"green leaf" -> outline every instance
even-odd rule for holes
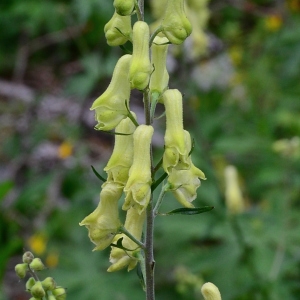
[[[196,139],[192,138],[192,144],[191,149],[188,155],[189,157],[191,155],[194,150],[195,146],[195,140]]]
[[[157,187],[157,186],[169,175],[165,172],[162,176],[155,181],[151,186],[151,191],[153,192]]]
[[[97,178],[101,180],[102,182],[106,182],[106,179],[99,174],[91,164],[91,167],[93,171]]]
[[[215,207],[211,206],[203,206],[205,207],[197,208],[181,208],[173,210],[169,212],[162,214],[158,214],[161,215],[172,215],[176,214],[189,215],[194,215],[210,211]]]
[[[12,181],[8,180],[9,181],[5,181],[0,184],[0,200],[4,198],[12,188],[13,188],[14,184]]]
[[[138,263],[136,270],[138,278],[139,278],[141,284],[144,291],[145,291],[145,281],[141,267],[141,265],[142,264]]]
[[[136,249],[131,249],[125,248],[122,244],[123,237],[122,237],[118,239],[116,244],[111,243],[110,246],[114,247],[127,251],[133,251],[139,248],[140,247],[134,248]]]

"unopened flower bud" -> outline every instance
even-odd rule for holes
[[[15,271],[18,277],[22,279],[23,278],[26,276],[26,273],[28,269],[28,264],[26,263],[20,263],[22,264],[17,264],[15,267]]]
[[[45,267],[40,258],[34,258],[32,262],[29,265],[30,269],[34,270],[35,271],[40,271],[45,269]]]
[[[104,93],[94,101],[91,110],[95,110],[95,116],[98,123],[95,127],[100,130],[110,130],[116,127],[121,121],[123,119],[127,117],[128,113],[125,102],[129,103],[130,93],[130,84],[128,76],[130,65],[132,55],[123,55],[118,61],[113,72],[112,79],[108,87]]]
[[[47,290],[54,290],[56,287],[56,283],[52,277],[48,277],[46,278],[41,282],[44,289]]]
[[[66,298],[66,289],[65,289],[61,287],[58,287],[52,291],[53,296],[54,295],[56,300],[65,300]]]
[[[115,12],[113,16],[105,26],[104,29],[106,39],[109,46],[117,46],[122,45],[127,42],[130,36],[132,30],[131,29],[131,16],[122,16],[118,14]]]
[[[34,258],[34,256],[30,251],[26,251],[23,255],[22,260],[23,262],[28,264],[31,263]]]
[[[30,277],[27,281],[25,286],[27,291],[30,291],[33,286],[34,286],[36,282],[34,278],[32,277]]]
[[[129,74],[130,81],[132,89],[144,90],[147,86],[149,82],[151,70],[151,65],[149,55],[149,36],[150,36],[148,24],[142,21],[137,21],[133,27],[133,31],[132,38],[133,46],[132,59]]]
[[[56,300],[57,298],[53,295],[49,295],[48,298],[48,300]]]
[[[31,289],[30,291],[33,297],[40,299],[44,297],[45,295],[46,294],[41,282],[39,281],[37,281]]]
[[[192,33],[192,28],[191,24],[187,18],[184,9],[184,0],[168,0],[168,2],[164,17],[161,25],[163,29],[164,34],[172,44],[180,44]]]
[[[209,282],[208,282],[204,284],[201,289],[201,292],[205,300],[221,300],[221,295],[218,288],[213,284]]]
[[[117,13],[122,16],[132,15],[131,14],[134,8],[134,0],[114,0],[114,2],[113,4],[115,8]]]

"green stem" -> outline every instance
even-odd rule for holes
[[[135,8],[137,15],[137,17],[139,21],[143,21],[144,19],[144,0],[137,0],[139,1],[135,1]]]
[[[154,225],[153,202],[153,195],[151,191],[151,197],[149,203],[147,207],[146,218],[146,225],[145,244],[146,248],[145,253],[145,270],[146,276],[145,280],[146,286],[146,300],[155,300],[155,294],[154,271],[154,266],[155,264],[153,250],[153,237]],[[151,110],[150,103],[149,90],[148,89],[143,92],[145,120],[146,125],[151,125],[152,122],[151,117]],[[152,176],[153,178],[153,162],[152,149],[150,146],[151,164]]]
[[[154,300],[155,298],[155,293],[154,272],[154,268],[155,264],[153,250],[153,233],[154,225],[153,204],[153,196],[151,193],[151,198],[147,208],[147,215],[146,236],[146,240],[145,247],[146,245],[145,257],[145,261],[146,281],[145,279],[146,285],[146,300]]]
[[[163,30],[163,27],[161,26],[159,26],[154,32],[151,36],[149,42],[149,47],[151,47],[154,39],[155,39],[156,35]]]
[[[134,237],[124,226],[121,226],[119,229],[119,231],[123,233],[127,236],[139,246],[143,249],[145,250],[145,245]]]
[[[155,218],[158,213],[158,211],[161,205],[165,194],[168,186],[168,184],[167,184],[163,186],[157,201],[155,206],[153,210],[153,211],[154,216]]]

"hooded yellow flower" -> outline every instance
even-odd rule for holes
[[[137,255],[140,250],[139,246],[132,240],[124,234],[118,234],[114,239],[114,243],[123,236],[122,245],[131,251],[125,251],[119,248],[113,247],[112,248],[110,256],[110,262],[113,264],[108,268],[108,272],[112,272],[117,271],[126,267],[128,268],[128,271],[132,270],[137,264],[138,260]],[[124,228],[125,227],[136,239],[140,240],[142,235],[143,227],[145,220],[145,211],[141,213],[135,208],[131,207],[127,212]]]
[[[121,224],[119,220],[118,201],[122,194],[122,186],[116,183],[104,183],[102,190],[100,194],[100,201],[98,206],[92,213],[82,220],[79,224],[81,226],[86,226],[89,232],[89,238],[96,246],[92,251],[98,250],[102,250],[109,246],[115,236],[118,232]]]
[[[162,31],[164,34],[172,44],[180,44],[192,33],[192,28],[191,24],[187,18],[184,9],[184,0],[168,0],[167,6],[165,12],[161,25],[163,29]]]
[[[198,197],[196,192],[201,183],[200,179],[206,180],[204,173],[194,165],[191,160],[191,158],[189,155],[188,160],[190,166],[189,169],[184,170],[180,170],[173,168],[170,173],[168,178],[169,188],[168,190],[172,191],[173,195],[178,201],[181,204],[185,207],[191,208],[195,207],[190,203]],[[191,140],[190,135],[188,131],[184,131],[186,138],[185,140],[188,141],[186,147],[191,150]]]
[[[130,15],[126,16],[122,16],[118,14],[115,12],[114,14],[107,24],[105,25],[104,30],[108,45],[113,46],[117,46],[125,44],[128,40],[130,36],[132,30],[131,29],[131,17]]]
[[[104,170],[108,175],[107,182],[115,182],[121,185],[121,186],[125,186],[128,179],[128,173],[133,161],[133,133],[135,129],[135,126],[129,118],[126,118],[119,123],[115,130],[118,133],[130,134],[128,135],[115,135],[115,143],[113,152]],[[131,112],[134,117],[136,115],[132,112]]]
[[[172,168],[181,169],[179,170],[186,169],[190,167],[188,159],[188,155],[190,150],[187,146],[189,142],[184,132],[183,125],[182,98],[181,93],[176,89],[171,89],[164,92],[162,96],[163,102],[165,107],[166,117],[166,130],[164,139],[165,141],[165,149],[163,157],[163,167],[165,172],[169,174]]]
[[[131,59],[131,55],[123,55],[118,61],[114,70],[113,74],[112,79],[106,91],[99,97],[95,100],[90,110],[95,110],[95,116],[98,123],[95,127],[100,130],[110,130],[116,127],[121,121],[123,119],[127,117],[128,113],[125,102],[129,103],[130,93],[130,84],[128,76]]]
[[[131,167],[129,171],[129,178],[125,187],[124,191],[126,195],[124,204],[122,208],[125,210],[127,210],[132,206],[136,207],[139,212],[142,213],[148,205],[150,199],[151,193],[151,185],[152,181],[151,176],[151,169],[150,146],[152,137],[154,130],[152,126],[144,125],[139,125],[135,131],[133,137],[134,141],[134,145],[133,162]]]

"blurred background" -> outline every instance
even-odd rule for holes
[[[200,286],[208,280],[218,285],[224,300],[299,299],[300,285],[300,0],[229,0],[195,1],[189,0],[186,9],[194,28],[193,33],[182,46],[170,47],[168,62],[171,88],[177,88],[184,94],[185,126],[195,139],[194,164],[203,170],[207,178],[199,189],[195,207],[210,205],[216,207],[210,212],[195,216],[179,216],[157,217],[155,229],[155,250],[157,299],[201,299]],[[111,48],[106,43],[103,28],[113,13],[112,1],[98,0],[69,0],[35,1],[3,0],[0,4],[0,238],[0,300],[18,300],[29,299],[24,283],[14,274],[14,266],[21,261],[23,249],[29,250],[43,259],[48,268],[40,277],[53,276],[60,285],[68,289],[68,299],[77,300],[107,299],[126,300],[144,299],[144,295],[135,270],[107,274],[109,249],[92,253],[93,246],[87,235],[87,230],[77,225],[98,203],[101,183],[90,169],[92,164],[99,173],[108,161],[113,145],[113,135],[105,134],[94,130],[94,115],[89,109],[93,101],[106,89],[116,62],[123,52],[119,47]],[[160,159],[163,150],[164,118],[155,123],[157,132],[154,141],[155,162]],[[163,11],[158,1],[146,2],[146,19],[153,23]],[[161,207],[162,213],[180,206],[169,194]],[[139,93],[133,93],[132,110],[142,115],[142,105]]]

